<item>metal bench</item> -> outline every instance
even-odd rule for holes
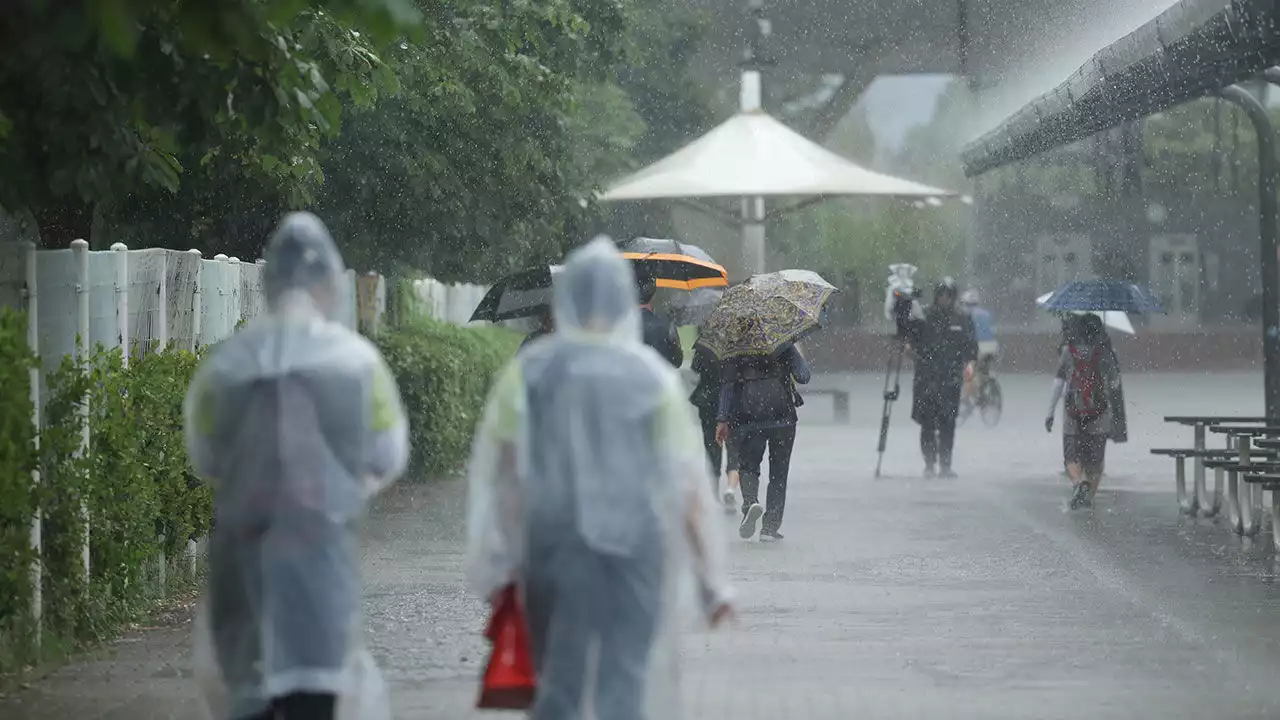
[[[1204,471],[1210,460],[1233,459],[1237,456],[1237,451],[1224,449],[1158,448],[1150,450],[1151,454],[1172,457],[1175,461],[1175,474],[1177,497],[1180,510],[1183,514],[1194,516],[1198,514],[1208,517],[1216,516],[1220,510],[1223,493],[1223,477],[1221,468],[1216,471],[1213,495],[1208,494]],[[1194,477],[1193,491],[1188,494],[1186,478],[1186,462],[1188,458],[1194,459],[1198,471]]]
[[[1258,472],[1245,473],[1242,479],[1252,487],[1258,487],[1265,491],[1270,491],[1272,495],[1270,514],[1271,518],[1271,530],[1273,538],[1273,543],[1276,547],[1280,547],[1280,468]]]
[[[1268,423],[1268,418],[1256,416],[1166,416],[1163,421],[1171,423],[1191,426],[1193,430],[1193,450],[1202,451],[1206,449],[1206,429],[1214,426],[1229,425],[1262,425]],[[1203,460],[1204,456],[1192,456],[1194,460],[1194,482],[1198,498],[1202,500],[1206,481]],[[1179,504],[1186,513],[1188,507],[1184,502],[1185,496],[1179,496]],[[1196,503],[1200,509],[1211,507],[1216,508],[1216,505],[1206,505],[1202,502]],[[1230,439],[1227,447],[1232,447]],[[1214,508],[1213,513],[1218,512]]]
[[[831,395],[833,400],[833,409],[835,420],[841,423],[849,423],[851,418],[850,407],[850,393],[846,390],[838,388],[810,388],[806,387],[800,390],[802,396],[815,395]]]

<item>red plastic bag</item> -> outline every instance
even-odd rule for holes
[[[481,709],[499,709],[526,710],[532,706],[537,688],[529,645],[527,623],[514,584],[504,589],[494,607],[485,635],[493,647],[484,675],[477,707]]]

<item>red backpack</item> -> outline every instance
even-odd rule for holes
[[[1087,349],[1083,355],[1074,345],[1069,345],[1069,351],[1073,364],[1069,387],[1070,396],[1067,409],[1071,416],[1079,420],[1090,421],[1101,417],[1107,408],[1107,393],[1101,369],[1100,359],[1105,349],[1102,345]]]

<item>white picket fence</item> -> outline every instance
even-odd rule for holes
[[[68,355],[85,360],[97,345],[121,349],[125,363],[141,354],[174,348],[193,351],[230,336],[240,322],[249,320],[266,310],[262,282],[265,261],[245,262],[221,254],[206,260],[198,250],[180,251],[161,249],[132,250],[119,242],[107,251],[91,251],[86,241],[76,240],[68,249],[38,250],[32,242],[0,242],[0,306],[24,311],[28,319],[27,341],[31,352],[40,358],[39,366],[31,371],[32,422],[40,429],[42,401],[46,395],[45,373],[55,370]],[[484,286],[447,284],[426,278],[410,282],[418,311],[448,322],[464,325],[487,290]],[[346,295],[340,319],[346,326],[373,334],[380,326],[386,310],[387,290],[385,277],[373,272],[362,275],[347,269]],[[31,580],[35,620],[41,616],[41,566],[34,562]],[[91,517],[85,508],[82,559],[84,575],[89,577]],[[31,546],[39,554],[42,541],[41,519],[37,513],[30,527]],[[81,452],[88,450],[90,431],[87,422],[82,429]],[[188,549],[193,561],[198,551],[194,541]],[[166,561],[159,557],[161,583]]]
[[[446,284],[430,278],[414,279],[410,284],[419,312],[423,312],[439,320],[463,326],[468,323],[473,312],[488,290],[487,286],[468,284]]]
[[[34,427],[40,428],[45,373],[55,370],[68,354],[85,360],[96,345],[121,349],[125,363],[133,356],[170,347],[191,350],[217,342],[233,333],[239,323],[265,311],[262,277],[264,262],[247,263],[222,255],[206,260],[199,252],[158,249],[132,250],[119,243],[107,251],[91,251],[86,241],[76,240],[65,250],[37,250],[31,242],[0,243],[0,305],[24,311],[28,319],[27,340],[30,350],[41,359],[38,367],[31,370],[31,395]],[[357,321],[356,274],[349,270],[347,300],[343,305],[342,322],[355,329]],[[32,579],[33,609],[37,621],[41,614],[41,566],[34,562]],[[83,572],[88,577],[90,517],[83,511],[85,537],[82,553]],[[39,554],[42,540],[41,517],[35,516],[30,529],[32,547]],[[81,452],[87,451],[90,432],[87,424],[82,428]],[[374,297],[382,278],[376,276]]]

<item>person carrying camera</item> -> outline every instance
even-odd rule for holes
[[[921,449],[926,464],[925,476],[957,477],[952,468],[954,435],[966,370],[977,360],[978,351],[972,319],[956,307],[957,288],[952,278],[944,278],[935,288],[933,305],[925,311],[923,320],[914,323],[908,336],[915,360],[912,417],[921,427]]]

